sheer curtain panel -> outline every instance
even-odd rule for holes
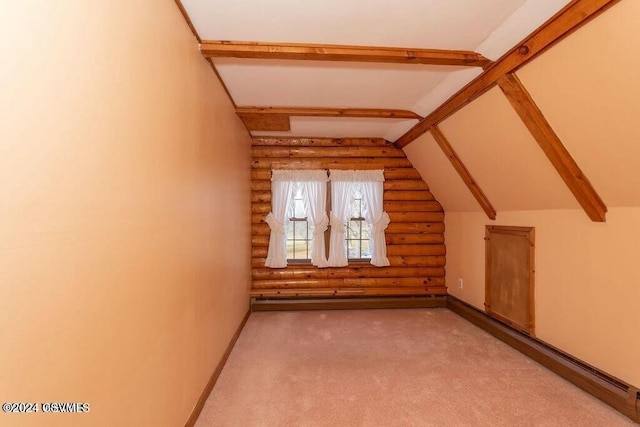
[[[385,231],[390,222],[388,214],[383,211],[383,177],[381,181],[367,181],[362,183],[363,203],[363,216],[366,222],[370,227],[371,264],[378,267],[389,266],[390,264],[386,254],[386,242]]]
[[[361,189],[363,197],[363,213],[365,221],[370,227],[371,264],[378,267],[389,266],[389,261],[386,255],[386,240],[384,231],[389,223],[389,215],[383,211],[383,187],[384,177],[383,170],[330,170],[330,176],[332,193],[331,232],[330,241],[329,266],[335,267],[346,266],[348,262],[345,235],[345,225],[349,220],[349,207],[354,198],[355,191]]]
[[[294,194],[301,185],[305,214],[314,227],[314,232],[312,238],[312,251],[311,258],[312,264],[321,267],[327,267],[324,245],[324,232],[328,226],[328,219],[326,213],[326,187],[328,179],[326,170],[272,170],[271,184],[272,192],[272,209],[265,219],[271,230],[268,252],[265,266],[272,268],[285,268],[287,264],[286,235],[286,220],[293,216],[294,202]]]
[[[315,180],[306,180],[302,182],[303,188],[303,198],[307,212],[308,220],[314,225],[312,243],[311,261],[312,265],[322,268],[329,266],[325,252],[325,232],[328,228],[329,222],[326,211],[327,187],[328,178],[325,170],[321,171],[308,171],[311,172],[318,172],[318,174],[307,174],[306,179],[313,178]]]

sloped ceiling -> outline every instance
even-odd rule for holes
[[[302,2],[289,0],[219,2],[204,0],[182,0],[183,5],[202,40],[219,40],[312,43],[417,48],[473,50],[495,60],[565,5],[569,0],[487,0],[480,2],[464,0],[375,0],[364,2],[357,0],[329,0]],[[409,64],[340,63],[333,62],[215,58],[214,63],[232,98],[238,106],[260,106],[406,109],[425,116],[481,72],[480,68],[447,67]],[[290,132],[253,131],[254,135],[315,136],[347,136],[384,137],[393,141],[414,125],[417,120],[402,120],[335,118],[311,119],[292,116]]]
[[[621,1],[517,72],[523,83],[568,150],[608,207],[640,206],[640,102],[640,57],[634,53],[640,41],[640,27],[636,24],[640,11],[640,1]],[[575,200],[499,89],[495,87],[443,122],[440,128],[498,212],[512,210],[580,208]],[[447,159],[428,133],[404,148],[409,158],[419,170],[447,211],[482,211],[472,197]]]

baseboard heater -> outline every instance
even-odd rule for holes
[[[445,308],[447,304],[446,296],[408,296],[362,297],[355,296],[351,297],[344,296],[331,298],[321,297],[297,298],[251,298],[251,311],[277,311],[300,310],[373,309],[410,308]]]
[[[635,387],[596,368],[544,342],[512,328],[492,318],[482,311],[453,296],[447,295],[447,308],[534,360],[602,401],[627,416],[635,422],[640,423],[640,391]]]

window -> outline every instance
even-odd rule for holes
[[[350,220],[345,224],[346,232],[347,255],[349,260],[368,260],[371,258],[370,243],[369,226],[365,221],[363,214],[363,202],[362,191],[356,191],[350,205]]]
[[[304,201],[302,193],[302,187],[296,184],[297,190],[293,197],[294,208],[293,216],[288,218],[286,224],[286,234],[287,260],[292,261],[306,261],[311,262],[311,250],[313,231],[313,227],[310,223],[305,213]]]
[[[383,170],[330,170],[331,192],[331,225],[330,248],[328,262],[329,266],[336,267],[347,266],[350,260],[369,259],[372,265],[380,267],[391,265],[386,255],[386,242],[384,231],[389,223],[389,217],[383,209]]]
[[[329,222],[326,211],[326,200],[328,176],[326,170],[273,170],[271,180],[271,212],[264,218],[271,230],[270,239],[265,266],[272,268],[286,268],[289,259],[302,261],[307,260],[313,265],[321,268],[329,266],[325,253],[324,234]]]
[[[389,223],[389,217],[383,210],[383,170],[330,170],[328,179],[326,170],[273,170],[271,182],[272,210],[265,219],[271,230],[270,241],[265,266],[272,268],[285,268],[288,262],[309,262],[318,268],[347,266],[350,260],[369,260],[373,266],[389,266],[389,261],[386,255],[386,244],[384,232]],[[325,233],[330,223],[331,227],[329,249],[327,258]],[[331,179],[331,201],[327,202],[328,196],[327,183]]]

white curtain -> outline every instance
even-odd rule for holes
[[[322,268],[327,266],[324,247],[324,232],[327,228],[328,222],[326,211],[326,185],[328,178],[325,170],[272,170],[272,210],[265,219],[271,229],[269,246],[265,266],[273,268],[283,268],[287,266],[286,236],[286,220],[293,215],[294,203],[294,195],[297,189],[301,184],[306,216],[314,226],[314,233],[312,237],[312,264]]]
[[[383,211],[383,181],[368,181],[362,183],[363,203],[363,216],[370,229],[371,264],[378,267],[389,266],[390,264],[386,254],[386,243],[385,230],[388,226],[390,222],[388,214]]]
[[[327,267],[328,263],[325,252],[325,231],[327,230],[329,222],[326,212],[327,183],[328,177],[323,169],[320,175],[316,177],[316,180],[302,182],[303,196],[307,218],[310,223],[314,226],[313,230],[311,260],[312,265],[322,268]]]
[[[340,267],[348,265],[347,250],[345,236],[346,229],[344,225],[349,219],[349,208],[353,195],[352,186],[350,182],[334,180],[334,173],[338,179],[336,172],[343,172],[330,170],[331,180],[331,201],[332,209],[330,219],[331,228],[330,239],[330,247],[328,263],[330,267]]]
[[[386,253],[386,241],[384,231],[389,223],[389,215],[383,211],[383,185],[384,179],[383,170],[366,170],[362,171],[350,170],[330,170],[330,176],[332,192],[332,204],[329,266],[335,267],[346,266],[348,263],[344,224],[349,221],[349,208],[355,193],[359,188],[362,192],[363,200],[363,213],[366,223],[370,226],[371,265],[381,267],[390,265]]]
[[[291,207],[293,196],[294,181],[288,180],[286,175],[281,172],[289,172],[273,170],[272,173],[272,182],[271,186],[272,198],[272,209],[265,219],[271,230],[268,251],[265,266],[272,268],[285,268],[287,265],[286,234],[285,223],[287,219],[291,214]]]

